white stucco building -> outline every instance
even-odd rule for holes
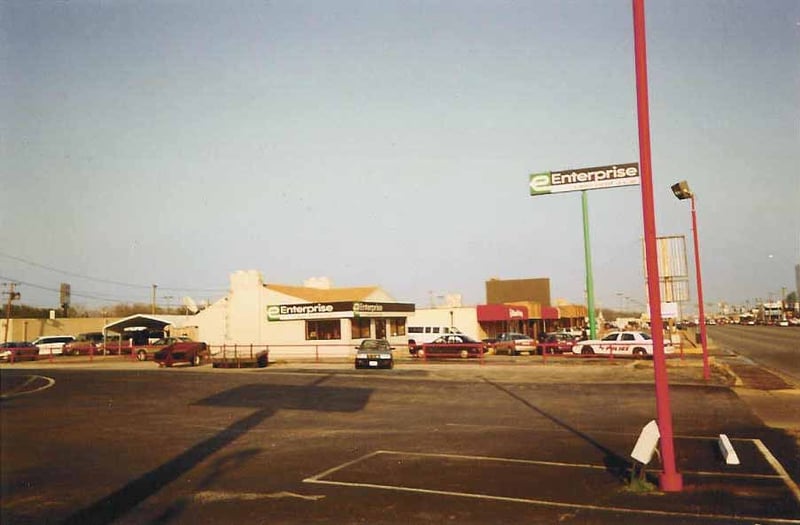
[[[338,347],[348,351],[364,338],[385,338],[396,344],[406,344],[406,318],[414,313],[414,304],[397,302],[387,292],[376,286],[333,288],[327,279],[317,278],[307,281],[304,286],[296,286],[265,283],[260,271],[237,271],[231,275],[229,293],[187,321],[197,326],[198,337],[211,345],[269,345],[271,356],[283,350],[294,351],[304,348],[325,346],[331,349]]]

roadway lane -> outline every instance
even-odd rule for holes
[[[730,325],[708,326],[708,335],[724,352],[733,353],[747,358],[763,366],[790,378],[796,385],[800,385],[800,328],[790,327]]]

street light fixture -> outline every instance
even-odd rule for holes
[[[692,226],[694,246],[694,254],[696,270],[696,276],[698,300],[698,309],[703,361],[703,374],[704,380],[708,381],[710,376],[708,357],[707,338],[702,285],[698,235],[696,214],[695,197],[694,193],[689,188],[688,184],[685,180],[672,185],[671,189],[676,197],[680,200],[691,199],[691,205]]]

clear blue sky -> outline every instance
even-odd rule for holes
[[[427,304],[430,293],[461,293],[468,304],[484,303],[484,282],[490,278],[550,277],[553,297],[583,303],[585,284],[580,194],[529,197],[527,176],[533,172],[638,161],[631,4],[628,0],[448,1],[201,1],[35,2],[6,0],[0,6],[0,280],[19,280],[24,304],[56,306],[59,282],[71,282],[74,304],[108,304],[98,298],[149,302],[152,282],[159,285],[159,297],[216,299],[226,290],[230,271],[260,269],[268,283],[299,284],[310,276],[329,276],[337,286],[379,285],[400,300]],[[658,235],[691,235],[690,206],[673,198],[669,185],[686,178],[696,193],[706,302],[744,303],[794,288],[794,265],[800,262],[800,14],[799,0],[741,1],[651,1],[646,6],[655,202]],[[640,187],[591,191],[589,201],[596,295],[600,306],[619,306],[620,293],[644,302]]]

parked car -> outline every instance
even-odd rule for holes
[[[64,355],[88,355],[101,353],[101,351],[103,340],[103,332],[90,332],[79,334],[75,340],[64,344],[63,351]]]
[[[171,367],[174,363],[187,363],[193,366],[197,366],[210,359],[210,352],[205,342],[197,342],[189,340],[176,340],[168,344],[160,346],[162,348],[154,353],[153,360],[161,366]]]
[[[0,361],[4,361],[15,362],[21,360],[34,360],[38,359],[39,352],[39,348],[31,342],[8,342],[0,344]]]
[[[140,362],[150,359],[159,351],[167,346],[177,342],[194,342],[191,338],[184,336],[180,336],[178,337],[168,337],[160,338],[153,342],[148,344],[138,345],[132,345],[129,350],[123,350],[123,353],[132,352]]]
[[[584,337],[584,333],[588,330],[584,328],[571,327],[573,328],[563,328],[553,333],[566,334],[573,337],[577,339]]]
[[[555,332],[544,334],[536,348],[538,354],[548,353],[549,354],[571,352],[579,338],[567,332]]]
[[[393,348],[386,339],[366,339],[356,346],[355,369],[368,368],[386,368],[390,369],[394,367],[393,352]]]
[[[458,328],[438,325],[409,325],[407,328],[409,353],[413,356],[417,355],[417,351],[421,348],[424,343],[430,343],[444,334],[459,334],[463,333]]]
[[[130,338],[122,338],[119,334],[107,333],[106,336],[105,341],[97,344],[98,353],[117,355],[130,353],[132,343]]]
[[[39,337],[32,342],[39,348],[39,355],[45,356],[56,355],[63,355],[63,348],[65,344],[75,341],[75,336],[65,336],[61,335],[59,336],[43,336]]]
[[[423,344],[417,351],[417,357],[423,358],[428,357],[459,357],[464,358],[481,356],[486,350],[486,345],[464,334],[449,334],[440,337],[429,343]]]
[[[521,333],[507,332],[503,332],[498,335],[492,345],[496,353],[507,353],[511,355],[517,355],[524,353],[533,354],[536,347],[536,343],[532,337]]]
[[[596,354],[631,355],[639,357],[653,356],[653,348],[651,336],[645,332],[633,331],[622,331],[620,332],[612,332],[598,340],[592,340],[580,341],[572,347],[572,352],[576,354],[589,355]],[[664,349],[665,353],[673,353],[673,348],[668,338],[664,338]]]

